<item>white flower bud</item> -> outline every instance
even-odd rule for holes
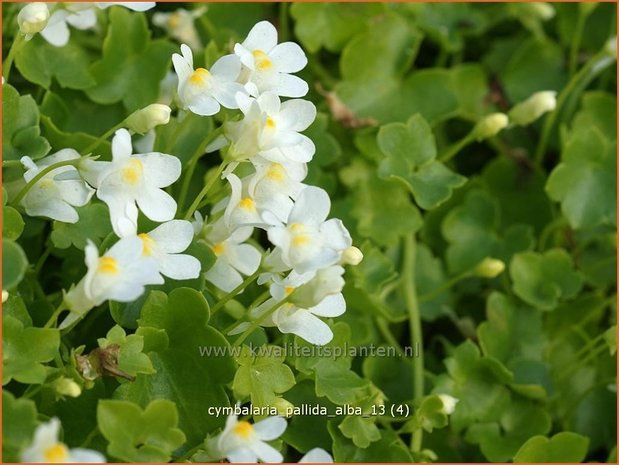
[[[509,118],[515,125],[525,126],[535,121],[547,112],[553,111],[556,107],[556,91],[541,91],[533,94],[529,98],[513,107],[509,114]]]
[[[443,412],[448,415],[451,415],[455,410],[456,405],[459,401],[459,399],[447,394],[439,394],[438,396],[441,400],[443,403]]]
[[[161,104],[151,104],[133,113],[124,121],[129,129],[139,134],[144,134],[159,125],[163,125],[168,123],[170,118],[171,110],[169,106]]]
[[[485,117],[478,122],[473,130],[473,134],[478,142],[480,141],[494,136],[499,133],[502,129],[506,128],[509,122],[508,116],[503,113],[494,113]]]
[[[528,4],[530,9],[533,14],[534,14],[540,19],[544,21],[551,19],[555,16],[555,10],[553,6],[549,3],[543,2],[532,2]]]
[[[343,265],[350,265],[355,266],[359,264],[363,259],[363,254],[360,249],[354,246],[351,246],[344,250],[340,262]]]
[[[9,295],[8,291],[4,290],[2,290],[2,303],[5,303],[7,300],[9,296]]]
[[[487,257],[482,262],[478,264],[474,271],[475,276],[491,279],[494,278],[500,274],[505,270],[505,263],[498,259]]]
[[[45,3],[41,2],[33,2],[35,3],[30,3],[20,10],[17,17],[17,21],[21,32],[28,37],[43,30],[47,26],[50,15],[49,9]]]
[[[78,383],[71,379],[70,378],[62,377],[55,382],[55,388],[57,393],[61,395],[75,398],[81,395],[82,390]]]

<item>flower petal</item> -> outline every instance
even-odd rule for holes
[[[277,45],[269,52],[269,56],[274,64],[278,72],[287,73],[292,73],[300,71],[306,66],[308,61],[305,54],[299,45],[293,42],[286,42]]]
[[[229,292],[242,283],[243,280],[239,272],[234,269],[225,259],[221,258],[216,261],[216,263],[205,274],[205,278],[217,287],[225,292]]]
[[[266,443],[259,441],[253,441],[250,446],[253,451],[262,462],[267,463],[279,463],[283,462],[283,458],[282,454],[270,445]]]
[[[316,117],[316,107],[312,102],[300,99],[287,100],[282,104],[279,119],[286,123],[286,129],[298,132],[305,130],[312,124]]]
[[[57,10],[50,17],[47,25],[41,33],[45,40],[54,46],[59,47],[63,47],[69,42],[70,32],[66,22],[66,18],[69,13],[64,10]]]
[[[287,426],[287,422],[283,418],[279,417],[269,417],[256,423],[253,426],[257,436],[264,441],[269,441],[273,440],[277,438],[283,434]]]
[[[105,456],[96,451],[88,449],[79,448],[75,448],[70,450],[70,456],[68,462],[71,463],[106,463],[106,459]]]
[[[251,29],[242,45],[251,51],[257,50],[261,50],[266,53],[267,53],[277,45],[277,31],[271,23],[266,21],[259,22]]]
[[[174,68],[179,80],[179,87],[182,86],[189,77],[193,71],[192,67],[184,57],[176,53],[172,55],[172,60]]]
[[[229,247],[226,255],[230,264],[244,275],[250,275],[258,269],[262,256],[256,248],[248,244],[241,244],[237,246]]]
[[[132,155],[132,146],[130,133],[124,128],[116,131],[115,135],[112,141],[112,147],[113,161],[115,162],[127,159]]]
[[[160,188],[166,187],[175,182],[181,176],[182,165],[179,159],[175,156],[156,152],[152,152],[134,157],[141,160],[145,168],[144,173],[145,178],[150,185]]]
[[[193,238],[193,226],[189,221],[183,220],[172,220],[160,225],[147,234],[156,242],[158,250],[164,253],[179,253],[185,251],[190,244]]]
[[[312,314],[308,310],[302,309],[296,309],[292,313],[286,312],[275,312],[273,318],[279,329],[282,333],[291,333],[296,335],[313,344],[320,345],[326,344],[332,340],[333,334],[328,325]]]
[[[86,8],[69,15],[66,19],[67,23],[76,28],[82,30],[89,29],[95,26],[97,22],[96,11],[92,8]]]
[[[333,463],[333,457],[327,452],[321,448],[314,448],[309,451],[300,459],[298,463]]]
[[[218,59],[212,66],[210,70],[211,73],[224,81],[235,81],[239,76],[241,69],[241,63],[238,56],[233,54],[229,54]]]
[[[328,215],[331,207],[330,199],[325,190],[318,187],[309,186],[302,190],[289,217],[289,224],[296,223],[312,225],[319,225],[324,222]]]
[[[196,279],[200,274],[201,268],[201,264],[199,260],[191,255],[183,254],[166,254],[159,261],[159,270],[161,274],[173,279],[179,280]]]
[[[214,115],[219,112],[220,108],[220,104],[212,96],[205,94],[199,94],[188,106],[189,110],[198,115],[205,116],[210,116]]]
[[[346,310],[346,303],[343,296],[340,292],[339,294],[330,295],[326,297],[319,303],[315,306],[308,309],[311,313],[318,316],[327,317],[336,317],[342,315]]]
[[[278,75],[277,92],[280,96],[296,98],[305,96],[309,90],[308,84],[302,79],[296,76],[288,74],[281,73]]]
[[[176,201],[168,194],[161,189],[153,188],[147,188],[140,191],[136,199],[138,205],[141,211],[150,219],[154,221],[161,222],[168,221],[174,218],[177,207]]]

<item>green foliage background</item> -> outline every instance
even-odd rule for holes
[[[262,406],[285,400],[293,404],[354,405],[370,411],[373,405],[409,405],[410,417],[293,417],[278,445],[289,462],[316,446],[332,452],[336,461],[616,461],[616,70],[604,49],[615,34],[616,4],[552,4],[556,15],[543,21],[532,4],[410,3],[211,4],[195,23],[206,50],[196,61],[208,65],[246,35],[255,22],[268,18],[277,25],[281,40],[296,40],[306,50],[310,65],[302,72],[320,116],[307,132],[318,148],[307,181],[327,189],[333,201],[333,214],[343,219],[366,259],[346,275],[347,312],[331,324],[335,337],[330,346],[392,345],[399,348],[421,343],[424,359],[399,357],[289,358],[268,356],[201,358],[197,346],[228,346],[224,331],[262,290],[252,288],[211,318],[209,308],[223,296],[201,280],[167,283],[132,304],[105,303],[68,335],[43,327],[67,288],[84,274],[83,249],[87,237],[100,244],[111,230],[103,205],[94,202],[79,210],[81,221],[75,226],[28,217],[11,203],[11,186],[24,172],[13,162],[26,154],[35,159],[68,146],[81,151],[134,110],[156,101],[176,43],[148,21],[154,12],[182,6],[162,3],[145,15],[118,8],[100,12],[96,31],[73,31],[69,45],[58,50],[36,36],[17,56],[9,85],[3,85],[3,288],[11,293],[3,308],[3,460],[12,462],[30,441],[37,423],[55,415],[62,420],[66,444],[100,449],[110,460],[162,461],[186,459],[223,426],[223,419],[209,416],[206,408],[248,401]],[[492,138],[467,144],[452,157],[443,156],[487,114],[508,111],[536,91],[557,90],[558,108],[527,127],[510,127]],[[180,129],[174,116],[167,126],[158,127],[155,148],[187,161],[214,126],[210,119],[190,116]],[[124,352],[120,368],[136,381],[109,376],[88,382],[75,370],[74,355],[105,347],[114,340]],[[3,57],[15,38],[17,5],[3,3]],[[305,344],[302,340],[259,328],[250,339],[254,344]],[[191,200],[201,188],[207,171],[220,161],[213,155],[201,158],[187,196]],[[487,256],[502,260],[507,269],[495,279],[481,277],[476,266]],[[77,399],[59,395],[55,381],[62,376],[76,380],[85,390]],[[447,418],[435,394],[446,393],[459,399],[455,412]],[[204,245],[194,243],[192,251],[208,268],[211,258]],[[100,150],[103,160],[111,156],[107,141]],[[416,319],[421,319],[421,342],[415,333]]]

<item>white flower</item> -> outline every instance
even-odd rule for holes
[[[157,126],[166,124],[170,121],[171,108],[166,105],[156,103],[138,110],[131,114],[125,121],[127,128],[142,135],[152,130]]]
[[[63,443],[58,440],[60,425],[59,419],[54,417],[49,422],[41,424],[36,428],[32,444],[24,450],[21,456],[21,461],[27,463],[105,463],[105,457],[101,454],[93,450],[78,448],[70,449]]]
[[[194,24],[195,19],[199,17],[206,11],[206,7],[201,7],[190,11],[180,8],[173,12],[156,12],[153,16],[153,24],[166,30],[169,36],[177,40],[182,43],[188,44],[192,49],[199,49],[202,45]]]
[[[234,51],[246,68],[247,76],[247,83],[246,87],[252,95],[256,96],[266,91],[275,91],[279,96],[292,97],[301,97],[308,93],[308,84],[300,78],[289,73],[298,72],[306,66],[307,60],[304,52],[298,44],[291,42],[277,44],[277,31],[273,25],[267,21],[261,21],[254,26],[243,43],[235,45]]]
[[[301,274],[327,267],[336,264],[340,259],[343,251],[352,245],[350,236],[340,219],[331,219],[326,221],[330,208],[330,200],[328,194],[321,188],[311,186],[305,188],[300,194],[290,214],[286,225],[271,226],[267,231],[270,242],[277,246],[280,251],[283,263]]]
[[[239,108],[234,96],[239,92],[244,92],[244,87],[235,81],[240,73],[241,65],[236,55],[225,55],[215,62],[209,71],[204,68],[193,69],[193,55],[191,50],[187,45],[181,44],[181,55],[175,53],[172,57],[174,68],[178,76],[178,95],[182,108],[187,109],[198,115],[209,116],[218,113],[221,105],[227,108],[234,109]]]
[[[27,38],[31,38],[33,34],[40,32],[47,26],[50,16],[49,10],[46,4],[42,2],[36,2],[32,3],[29,3],[18,12],[17,20],[20,30]]]
[[[363,260],[364,256],[361,250],[355,246],[351,246],[344,250],[341,257],[340,264],[345,265],[357,266]]]
[[[88,160],[80,166],[80,171],[87,181],[97,189],[97,197],[108,205],[114,232],[120,237],[136,235],[137,228],[138,207],[149,219],[159,222],[169,221],[174,217],[177,206],[176,201],[161,189],[170,185],[179,178],[181,171],[181,161],[174,156],[155,152],[132,155],[131,136],[127,130],[119,128],[112,142],[113,162],[99,162]]]
[[[328,296],[341,293],[345,283],[343,278],[344,268],[338,265],[334,265],[317,271],[312,271],[302,274],[292,271],[283,279],[276,277],[272,278],[273,282],[270,287],[271,295],[278,300],[282,300],[294,290],[295,293],[291,301],[301,307],[311,307],[321,302]]]
[[[95,245],[89,241],[85,248],[85,260],[88,270],[83,279],[66,293],[64,300],[71,313],[61,322],[60,329],[67,327],[84,316],[88,310],[108,300],[123,302],[130,302],[138,298],[144,291],[147,284],[160,284],[164,282],[158,271],[158,265],[155,259],[143,256],[143,242],[137,237],[129,237],[121,239],[100,258]]]
[[[276,439],[283,434],[287,425],[285,420],[280,417],[269,417],[253,424],[246,421],[239,421],[236,415],[230,415],[227,419],[224,430],[216,437],[209,440],[209,451],[216,457],[220,459],[226,458],[231,463],[255,463],[259,460],[265,463],[281,463],[283,459],[281,453],[265,442]]]
[[[259,207],[251,196],[247,193],[247,177],[242,182],[235,174],[230,174],[226,177],[231,187],[231,194],[228,198],[223,218],[227,227],[233,230],[240,226],[263,227],[263,221],[261,217],[261,213]]]
[[[289,100],[283,103],[274,92],[264,92],[257,99],[238,93],[236,99],[244,117],[241,121],[225,123],[225,136],[231,143],[227,155],[230,159],[238,161],[258,157],[277,163],[289,162],[304,163],[311,160],[315,152],[315,145],[308,137],[299,133],[309,127],[316,117],[316,108],[311,102],[299,99]]]
[[[143,244],[143,255],[147,257],[152,257],[157,261],[159,268],[159,272],[163,275],[173,279],[181,280],[197,278],[200,275],[201,265],[198,259],[190,255],[179,253],[186,250],[192,241],[194,231],[192,225],[189,221],[179,220],[173,220],[162,224],[148,233],[142,233],[138,235]]]
[[[329,326],[318,317],[336,317],[342,315],[346,309],[346,304],[343,295],[340,293],[327,296],[318,304],[308,308],[302,307],[292,302],[285,303],[271,314],[260,322],[261,326],[275,326],[283,333],[292,333],[312,344],[319,345],[325,345],[333,339],[333,333]],[[253,319],[258,319],[267,311],[295,290],[291,287],[284,290],[283,295],[273,292],[276,288],[271,290],[273,297],[254,309],[251,313]],[[246,326],[236,328],[244,330]]]
[[[451,415],[455,410],[456,405],[459,401],[460,400],[452,396],[445,394],[439,394],[438,396],[441,400],[443,403],[443,412],[448,415]]]
[[[298,463],[333,463],[333,457],[327,452],[321,448],[314,448],[309,451],[300,459]]]
[[[88,203],[94,192],[80,177],[77,169],[72,166],[64,166],[55,169],[48,173],[33,185],[23,198],[21,204],[28,215],[48,217],[66,223],[75,223],[80,219],[74,207],[81,207]],[[56,163],[80,158],[79,153],[72,149],[64,149],[35,163],[29,157],[25,156],[20,160],[27,170],[24,174],[24,180],[29,183],[39,172],[47,167]]]
[[[56,9],[51,16],[47,25],[41,32],[41,35],[51,44],[57,47],[65,46],[69,42],[70,34],[69,25],[78,29],[83,30],[92,28],[97,24],[96,8],[106,8],[110,6],[117,5],[126,7],[135,11],[145,11],[155,6],[155,2],[113,2],[109,3],[71,2],[63,2],[61,7]]]
[[[251,236],[253,228],[249,227],[239,228],[232,232],[226,226],[223,221],[219,220],[211,226],[206,234],[205,239],[212,249],[217,258],[216,262],[205,274],[206,279],[225,292],[229,292],[242,283],[243,279],[241,275],[251,275],[259,268],[262,256],[260,252],[251,245],[243,243]]]

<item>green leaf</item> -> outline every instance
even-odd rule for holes
[[[421,115],[417,114],[411,117],[406,124],[400,123],[392,123],[382,127],[379,131],[377,137],[378,145],[387,158],[380,164],[379,173],[381,177],[399,180],[409,189],[414,196],[417,203],[424,209],[432,209],[449,199],[454,189],[464,184],[465,178],[453,172],[440,162],[436,160],[437,153],[435,140],[430,127]]]
[[[167,295],[160,291],[151,291],[141,311],[139,334],[143,334],[141,328],[165,329],[169,340],[168,346],[157,335],[158,342],[151,344],[151,350],[148,354],[156,373],[151,375],[139,374],[135,382],[122,384],[115,393],[115,397],[134,402],[144,407],[154,399],[174,399],[178,408],[180,428],[186,432],[189,444],[194,444],[203,440],[206,435],[222,425],[224,418],[209,415],[208,408],[212,406],[220,407],[230,405],[224,386],[232,381],[235,373],[235,365],[230,355],[228,342],[220,332],[207,324],[208,314],[208,304],[200,292],[187,288],[176,288]]]
[[[314,53],[318,51],[323,47],[332,52],[339,52],[353,36],[364,29],[370,20],[384,11],[384,5],[375,3],[361,4],[331,3],[292,3],[290,10],[291,14],[295,21],[295,34],[309,52]]]
[[[393,262],[381,252],[379,248],[372,245],[370,241],[366,241],[361,248],[363,255],[363,259],[360,264],[351,269],[351,273],[354,277],[355,281],[355,286],[368,292],[374,294],[378,292],[388,283],[394,280],[398,276]]]
[[[432,293],[437,289],[444,285],[447,281],[443,263],[438,257],[434,257],[429,247],[422,243],[419,243],[417,248],[415,264],[415,278],[418,296],[423,296]],[[429,299],[423,299],[419,304],[422,318],[426,320],[434,320],[448,313],[450,308],[451,293],[449,289],[446,289]]]
[[[352,440],[357,447],[366,448],[373,442],[375,442],[381,439],[381,434],[375,423],[375,418],[367,418],[359,416],[347,416],[338,426],[338,427],[344,436]]]
[[[51,361],[58,353],[60,335],[58,330],[32,327],[25,327],[21,321],[9,315],[3,315],[2,322],[2,332],[3,336],[2,347],[3,368],[2,373],[2,384],[5,385],[13,379],[18,382],[28,384],[40,384],[45,381],[48,371],[43,363]]]
[[[548,180],[547,187],[548,194],[552,199],[561,203],[561,210],[569,221],[571,226],[576,229],[604,224],[616,225],[616,141],[612,142],[605,138],[599,129],[592,127],[587,127],[572,133],[565,145],[562,155],[562,162],[554,168]]]
[[[103,47],[103,58],[92,65],[90,70],[96,81],[96,85],[86,90],[89,97],[97,103],[107,104],[122,101],[129,112],[155,102],[159,94],[159,84],[167,72],[172,55],[177,48],[165,39],[151,40],[145,14],[132,12],[122,8],[113,8],[110,12],[110,23]]]
[[[154,149],[167,154],[173,154],[180,159],[184,166],[194,155],[204,140],[213,130],[213,120],[190,112],[184,112],[182,118],[171,118],[168,124],[157,127],[157,136]]]
[[[412,369],[410,360],[398,357],[366,357],[363,362],[363,373],[365,377],[372,381],[377,387],[383,391],[390,404],[399,404],[411,400],[413,395],[412,376]]]
[[[395,432],[388,430],[381,430],[381,438],[377,441],[369,445],[369,447],[361,449],[349,439],[345,437],[336,425],[335,421],[328,422],[328,430],[333,439],[333,453],[335,462],[346,462],[350,463],[361,462],[396,462],[407,463],[414,462],[408,448]]]
[[[115,458],[129,462],[168,462],[171,458],[172,452],[182,445],[186,439],[182,431],[177,428],[179,420],[175,404],[171,401],[162,399],[153,401],[143,410],[131,402],[104,399],[100,401],[97,408],[97,418],[99,429],[104,437],[109,441],[107,449],[108,454]]]
[[[529,439],[518,451],[513,459],[515,463],[578,463],[583,461],[586,456],[589,442],[588,438],[572,432],[561,432],[549,438],[542,436],[536,436]]]
[[[24,227],[24,222],[19,212],[13,208],[9,206],[2,206],[2,237],[11,240],[15,240],[19,238],[23,231]]]
[[[485,191],[476,189],[468,192],[462,205],[452,209],[444,218],[441,226],[442,234],[449,243],[446,254],[446,259],[449,270],[453,273],[462,273],[474,267],[487,257],[497,258],[507,263],[515,252],[529,249],[534,245],[531,226],[520,224],[515,224],[505,229],[501,228],[499,217],[499,210],[496,200]]]
[[[561,300],[569,299],[577,295],[582,286],[582,277],[580,273],[574,270],[571,256],[563,249],[552,249],[543,254],[532,252],[523,252],[515,255],[510,264],[509,271],[512,279],[514,292],[525,301],[543,310],[553,310]]]
[[[147,355],[143,353],[144,341],[143,336],[136,334],[132,334],[128,336],[122,327],[116,325],[109,330],[105,338],[99,338],[98,343],[100,348],[106,348],[112,345],[119,345],[118,360],[118,368],[129,375],[135,375],[139,373],[150,374],[155,372],[151,362]]]
[[[604,338],[609,346],[609,350],[611,355],[615,355],[617,351],[617,326],[615,325],[610,328],[604,333]]]
[[[600,91],[592,91],[584,94],[582,98],[582,108],[574,117],[571,127],[577,131],[581,128],[587,128],[596,127],[609,140],[617,140],[617,115],[615,110],[617,105],[617,100],[616,96]]]
[[[2,118],[2,150],[3,160],[19,160],[22,156],[26,155],[36,160],[47,154],[50,150],[50,146],[46,139],[40,136],[39,121],[39,113],[35,100],[29,95],[20,96],[15,88],[5,83],[3,87]]]
[[[295,385],[295,379],[291,369],[284,363],[285,357],[283,350],[278,351],[281,355],[277,355],[278,346],[263,346],[257,350],[257,354],[252,354],[251,349],[243,345],[241,353],[236,359],[239,365],[232,386],[236,396],[241,399],[250,397],[253,405],[259,407],[271,406],[277,395],[287,391]]]
[[[55,246],[62,249],[66,249],[72,245],[81,250],[86,246],[87,240],[93,241],[96,245],[100,245],[103,238],[112,232],[108,209],[104,204],[92,202],[86,206],[77,208],[80,219],[78,223],[73,224],[54,221],[51,234],[51,239]]]
[[[2,444],[2,453],[3,461],[8,462],[19,462],[21,459],[20,452],[31,443],[37,423],[37,411],[35,403],[31,400],[27,399],[17,399],[9,392],[3,389],[2,396],[2,407],[3,411],[2,420],[3,439]]]
[[[371,395],[370,382],[362,378],[353,371],[348,368],[349,363],[341,359],[335,361],[327,359],[323,359],[316,364],[315,369],[316,382],[315,387],[317,396],[325,396],[336,405],[353,404],[367,398]]]
[[[23,278],[28,265],[28,260],[21,246],[17,243],[9,239],[2,239],[2,288],[6,290],[10,290],[19,284]]]
[[[431,434],[436,429],[444,428],[448,423],[448,414],[446,413],[443,401],[438,395],[431,395],[423,398],[417,409],[415,411],[413,418],[407,422],[403,428],[405,431],[412,432],[414,435],[417,429],[422,428]]]
[[[74,42],[69,42],[65,47],[56,47],[50,44],[37,34],[33,39],[27,42],[20,49],[15,58],[15,65],[20,72],[27,80],[49,90],[53,79],[57,80],[61,87],[66,87],[74,89],[86,89],[94,85],[95,81],[87,67],[91,60],[85,50]]]

